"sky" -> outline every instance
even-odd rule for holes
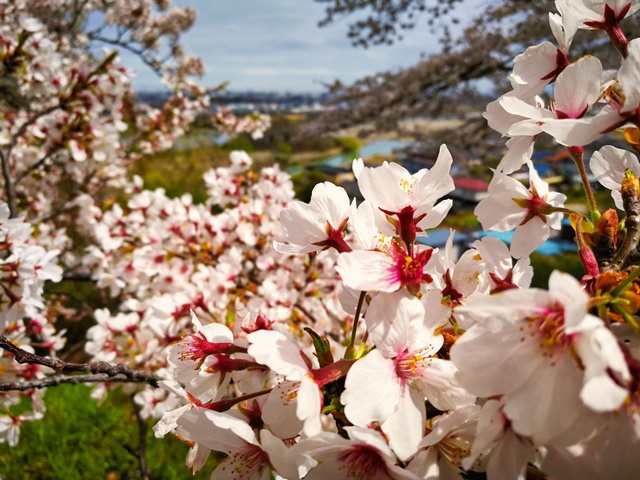
[[[232,91],[264,91],[314,93],[325,91],[324,83],[332,83],[336,78],[348,84],[367,75],[410,66],[418,62],[421,56],[436,52],[439,46],[435,35],[429,31],[424,17],[415,29],[404,34],[404,39],[392,46],[353,47],[347,36],[350,18],[342,19],[320,29],[317,25],[324,17],[324,6],[312,0],[174,0],[174,4],[193,8],[199,12],[195,24],[185,36],[183,42],[189,52],[203,58],[207,73],[201,83],[210,88],[223,82],[229,82],[228,89]],[[163,87],[154,73],[125,55],[122,63],[135,69],[137,73],[133,86],[138,90],[157,90]],[[477,11],[483,0],[468,0],[463,13],[457,14],[461,18]]]

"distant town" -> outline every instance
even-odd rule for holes
[[[226,106],[236,113],[260,112],[265,113],[308,113],[320,111],[326,108],[322,103],[330,98],[328,93],[288,93],[247,91],[243,92],[225,90],[211,94],[212,108],[218,105]],[[171,93],[166,91],[158,91],[150,92],[138,92],[139,101],[153,105],[162,105]]]

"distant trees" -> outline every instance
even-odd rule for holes
[[[441,29],[442,51],[399,72],[383,72],[363,78],[350,85],[337,81],[328,87],[333,99],[330,103],[343,107],[338,110],[326,112],[308,127],[309,131],[322,132],[340,129],[364,123],[372,123],[378,129],[398,128],[398,120],[412,116],[464,115],[472,108],[480,108],[487,103],[482,93],[493,89],[499,93],[508,89],[507,75],[511,70],[514,56],[524,51],[527,46],[540,43],[549,36],[549,12],[554,10],[554,2],[550,0],[501,0],[487,3],[484,11],[470,22],[460,36],[452,36],[446,25],[437,26]],[[327,15],[319,24],[325,25],[339,18],[354,17],[348,34],[355,46],[372,46],[401,40],[403,29],[417,27],[419,16],[429,16],[427,24],[435,25],[436,19],[447,18],[454,23],[467,2],[463,0],[314,0],[327,6]],[[599,54],[606,49],[613,51],[605,34],[589,35],[581,29],[573,42],[572,52],[576,59],[587,52]],[[478,146],[487,133],[484,122],[476,117],[476,121],[469,122],[460,138],[469,145]],[[640,25],[637,16],[623,20],[622,27],[626,33],[637,31]],[[614,62],[618,60],[616,55],[602,55]]]

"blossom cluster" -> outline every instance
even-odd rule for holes
[[[32,218],[62,218],[77,194],[82,193],[94,195],[107,185],[122,187],[126,180],[126,167],[142,156],[168,149],[209,106],[208,90],[192,80],[204,74],[204,67],[200,59],[188,55],[180,43],[180,37],[193,23],[196,13],[191,9],[171,5],[170,1],[137,0],[99,1],[45,0],[36,2],[21,0],[0,3],[0,57],[3,79],[3,101],[0,107],[0,151],[3,160],[8,202],[14,216],[18,210],[28,210]],[[120,64],[119,52],[122,48],[134,53],[161,77],[171,93],[162,105],[139,104],[132,86],[133,72]],[[266,119],[244,121],[228,112],[225,122],[216,120],[216,128],[232,134],[244,131],[261,135]],[[43,196],[42,191],[58,192],[53,202]]]
[[[209,200],[196,205],[189,195],[170,199],[163,190],[144,190],[141,179],[125,180],[125,165],[145,153],[168,147],[207,103],[202,90],[186,77],[203,72],[200,62],[183,54],[176,40],[194,19],[189,9],[168,9],[169,1],[78,2],[43,0],[36,9],[29,1],[0,2],[0,11],[13,27],[0,26],[0,54],[12,98],[4,105],[0,149],[8,205],[0,204],[0,327],[13,343],[26,349],[45,348],[53,355],[63,345],[63,332],[55,333],[43,299],[43,283],[63,278],[57,259],[90,276],[111,302],[93,313],[96,323],[87,333],[86,351],[95,360],[156,372],[162,389],[132,387],[144,417],[161,417],[154,429],[158,438],[174,432],[189,445],[187,463],[192,473],[202,468],[211,451],[226,453],[211,478],[360,479],[458,479],[479,471],[491,480],[523,479],[532,476],[560,479],[637,478],[640,474],[640,352],[632,346],[640,331],[636,314],[640,308],[640,163],[631,151],[608,145],[591,154],[590,168],[600,183],[611,191],[617,210],[600,211],[588,183],[584,158],[588,145],[619,128],[631,149],[640,150],[640,39],[627,40],[619,23],[640,9],[638,1],[558,0],[549,20],[556,42],[533,46],[515,58],[510,91],[488,106],[484,115],[490,126],[509,138],[505,153],[475,214],[485,230],[514,233],[510,246],[491,236],[476,241],[458,256],[453,256],[453,231],[444,249],[428,247],[430,230],[439,226],[452,208],[452,156],[443,144],[433,166],[412,173],[392,162],[373,167],[357,159],[351,167],[364,201],[358,204],[340,187],[326,181],[315,186],[309,204],[294,200],[290,177],[276,166],[254,173],[247,153],[232,152],[229,167],[214,168],[204,176]],[[122,28],[128,45],[139,45],[141,57],[153,67],[161,38],[167,39],[177,63],[159,70],[176,92],[163,107],[137,109],[129,96],[130,77],[112,52],[89,57],[83,53],[90,40],[109,39],[109,28]],[[546,134],[567,148],[583,180],[589,213],[573,211],[541,178],[531,158],[535,140]],[[581,282],[558,270],[550,276],[548,290],[533,288],[529,256],[568,216],[586,273]],[[621,59],[617,71],[605,71],[596,56],[570,59],[571,42],[579,28],[605,32]],[[51,22],[68,21],[70,15],[51,16],[51,9],[80,8],[77,16],[104,6],[104,27],[70,42],[61,28],[57,36],[44,35]],[[13,393],[0,396],[0,440],[16,444],[20,421],[42,416],[39,394],[31,392],[33,412],[16,417],[9,408],[21,397]],[[3,350],[0,368],[3,382],[43,375],[41,367],[17,366]],[[75,233],[92,244],[84,251],[63,251],[74,240],[49,218],[73,213]],[[268,128],[268,118],[258,116],[244,123],[222,109],[217,120],[229,130]],[[119,185],[128,191],[128,200],[104,206],[92,195],[106,184]],[[70,194],[57,206],[42,194],[54,188]],[[16,208],[27,208],[42,221],[30,223],[16,216]],[[525,167],[529,181],[523,184],[512,174]]]
[[[353,172],[364,200],[358,206],[341,187],[328,182],[315,186],[309,204],[292,201],[279,214],[285,237],[274,244],[277,251],[294,255],[330,250],[337,253],[336,270],[341,280],[340,306],[353,317],[351,334],[336,339],[316,329],[270,317],[268,311],[251,311],[242,321],[242,327],[208,321],[193,311],[194,332],[169,349],[169,379],[161,385],[180,399],[181,406],[165,413],[154,429],[158,437],[173,431],[191,447],[186,461],[192,472],[200,469],[212,450],[227,454],[211,478],[324,478],[457,479],[481,471],[490,479],[554,478],[559,479],[637,478],[640,473],[640,355],[630,341],[639,331],[636,314],[640,305],[636,246],[640,237],[640,164],[631,152],[607,145],[591,155],[591,168],[601,184],[610,190],[626,222],[619,222],[617,210],[599,211],[586,179],[583,147],[621,126],[632,149],[638,149],[638,40],[627,41],[619,22],[639,9],[638,2],[618,1],[595,2],[558,0],[549,21],[559,46],[545,42],[516,57],[510,78],[513,90],[488,106],[485,116],[491,126],[509,138],[506,153],[495,172],[487,197],[475,209],[484,230],[514,231],[511,246],[489,236],[475,242],[458,258],[452,257],[452,236],[444,249],[429,248],[429,230],[438,226],[451,209],[451,155],[444,144],[433,167],[412,173],[397,164],[368,167],[360,160],[353,161]],[[538,174],[531,159],[535,139],[545,133],[567,148],[584,180],[590,215],[572,211]],[[528,257],[560,224],[565,215],[571,219],[586,275],[581,281],[557,270],[550,276],[548,290],[531,288],[532,271]],[[571,42],[578,29],[606,31],[621,59],[618,71],[604,72],[596,56],[568,59]],[[528,187],[510,175],[524,167],[529,171]],[[547,103],[540,97],[553,89],[553,96]]]
[[[4,202],[0,202],[0,331],[13,343],[28,351],[38,348],[53,354],[65,345],[64,331],[57,331],[51,320],[52,316],[47,311],[49,304],[45,306],[43,293],[45,281],[58,282],[62,279],[62,269],[57,265],[59,250],[48,250],[38,244],[34,236],[34,227],[23,218],[9,218],[9,208]],[[22,421],[41,418],[44,408],[42,401],[42,392],[32,390],[28,395],[32,409],[19,415],[11,414],[10,407],[20,402],[24,396],[16,392],[0,392],[0,442],[6,442],[13,447],[18,441],[19,426]],[[13,382],[43,377],[48,369],[34,365],[17,365],[11,354],[3,350],[0,354],[0,382]]]
[[[141,157],[169,148],[209,106],[208,91],[193,80],[205,73],[202,61],[187,54],[179,39],[192,24],[196,13],[188,8],[172,6],[170,0],[77,1],[73,0],[0,0],[0,69],[2,97],[0,104],[0,158],[3,185],[0,212],[0,256],[2,263],[0,302],[0,334],[25,351],[52,356],[65,344],[65,330],[57,332],[53,324],[58,317],[71,320],[94,312],[78,312],[70,308],[69,296],[52,293],[43,298],[44,282],[61,280],[63,267],[68,278],[74,278],[90,260],[84,260],[86,241],[74,233],[81,230],[89,239],[99,236],[78,212],[98,200],[106,189],[127,187],[127,167]],[[120,64],[119,51],[130,50],[161,77],[171,93],[163,104],[150,106],[139,102],[132,88],[133,72]],[[2,350],[0,376],[4,384],[40,379],[45,368],[35,365],[17,365],[11,354]],[[17,442],[20,419],[11,409],[21,396],[2,393],[0,411],[0,441]],[[225,122],[214,121],[219,131],[233,134],[244,131],[258,135],[268,126],[269,117],[257,116],[244,122],[228,111]],[[37,413],[26,416],[41,416],[43,390],[27,392]],[[93,317],[105,318],[106,311],[100,309]]]
[[[89,197],[83,197],[80,221],[95,238],[95,244],[89,247],[83,261],[98,286],[117,301],[117,311],[112,314],[106,309],[95,310],[96,325],[87,332],[86,350],[94,361],[123,362],[133,367],[157,372],[165,377],[168,349],[192,329],[190,312],[194,312],[204,321],[242,328],[242,322],[234,320],[238,312],[259,311],[273,321],[283,322],[298,318],[300,322],[311,323],[323,334],[341,338],[347,316],[339,306],[334,252],[324,252],[312,257],[302,256],[294,257],[277,252],[272,242],[282,237],[278,216],[282,208],[293,199],[293,187],[289,177],[276,166],[262,169],[258,174],[251,171],[252,160],[245,152],[235,151],[230,154],[231,166],[212,169],[203,176],[209,196],[205,204],[193,204],[189,195],[174,199],[168,198],[163,190],[142,190],[139,177],[130,187],[134,192],[124,208],[116,204],[104,212]],[[162,393],[149,390],[140,394],[140,403],[147,406],[147,396],[154,396],[153,411],[144,410],[144,415],[159,415],[176,403],[171,396],[167,405],[161,401]],[[100,388],[93,393],[99,397],[105,390]]]

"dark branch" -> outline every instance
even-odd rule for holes
[[[325,18],[319,22],[319,26],[325,26],[335,22],[336,20],[358,15],[358,19],[353,21],[349,26],[348,36],[354,46],[368,47],[374,45],[391,44],[398,40],[402,40],[402,32],[415,28],[420,17],[425,18],[427,25],[433,29],[437,22],[450,15],[456,4],[465,0],[314,0],[325,5]],[[455,18],[450,18],[452,24],[459,21]],[[446,30],[445,26],[441,24],[441,28]]]
[[[12,343],[2,334],[0,334],[0,347],[13,355],[17,363],[22,364],[34,364],[48,367],[58,372],[65,373],[80,372],[93,375],[100,374],[104,374],[103,382],[117,381],[126,381],[134,383],[146,383],[157,388],[157,383],[160,379],[155,376],[152,372],[135,370],[124,364],[113,365],[106,362],[93,362],[82,364],[65,362],[58,359],[52,359],[28,352],[18,347]],[[71,383],[68,380],[61,383]],[[111,380],[117,378],[120,380]]]
[[[3,176],[8,206],[10,211],[10,217],[14,219],[17,215],[17,207],[15,193],[15,189],[14,185],[12,181],[9,163],[8,154],[6,155],[0,150],[0,158],[2,173]]]
[[[126,376],[122,375],[111,376],[105,373],[97,373],[99,374],[76,375],[59,375],[47,377],[40,379],[18,382],[10,382],[0,383],[0,391],[28,391],[32,390],[58,386],[64,384],[70,384],[74,385],[79,384],[102,383],[139,383]],[[151,386],[157,386],[154,383],[148,382]]]
[[[131,453],[137,457],[139,461],[142,480],[150,480],[150,473],[148,469],[146,455],[146,436],[148,427],[141,415],[141,408],[135,401],[134,397],[131,398],[139,432],[139,445],[137,450],[125,445],[125,448]]]

